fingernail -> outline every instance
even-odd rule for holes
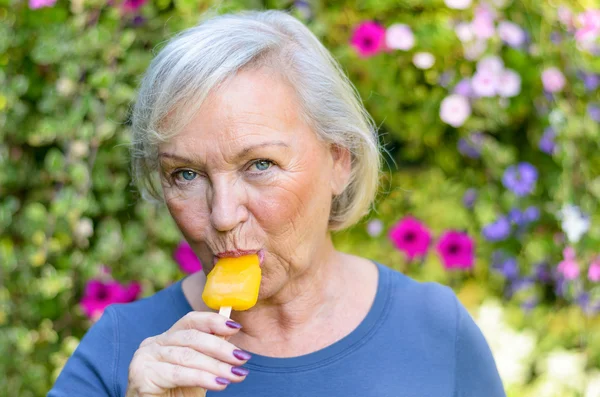
[[[237,349],[233,351],[233,355],[237,358],[241,360],[248,360],[251,358],[251,354],[250,354],[247,352]]]
[[[223,385],[227,385],[231,383],[228,379],[221,377],[217,377],[216,380],[217,383]]]
[[[239,376],[244,376],[248,375],[249,371],[248,369],[241,367],[233,367],[231,370],[232,373]]]
[[[227,326],[234,329],[238,329],[242,328],[242,325],[234,321],[230,320],[229,319],[226,323]]]

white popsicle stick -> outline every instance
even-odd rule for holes
[[[231,313],[232,309],[232,307],[230,306],[224,306],[220,308],[219,313],[219,314],[224,316],[228,318],[230,318]]]

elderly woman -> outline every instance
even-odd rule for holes
[[[380,160],[375,128],[348,79],[322,44],[301,22],[282,12],[271,11],[215,16],[173,38],[152,62],[144,78],[133,114],[133,172],[145,195],[164,200],[177,226],[206,267],[152,296],[133,303],[110,306],[83,339],[50,392],[50,397],[97,396],[200,396],[213,391],[224,397],[339,396],[408,397],[505,396],[490,349],[477,326],[449,288],[433,283],[420,283],[371,260],[336,251],[329,232],[353,225],[367,213],[377,189]],[[217,259],[250,253],[259,254],[263,276],[257,304],[249,310],[233,313],[231,320],[207,308],[201,297],[207,274]]]

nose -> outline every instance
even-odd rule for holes
[[[245,222],[248,217],[248,211],[245,205],[245,193],[243,188],[236,181],[232,181],[222,178],[217,180],[213,180],[211,192],[209,194],[208,200],[211,212],[210,219],[213,227],[220,232],[226,232],[232,230],[241,223]]]

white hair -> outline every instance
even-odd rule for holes
[[[302,116],[319,138],[326,142],[348,149],[352,156],[349,182],[342,193],[333,198],[329,224],[330,230],[340,230],[355,224],[369,211],[377,192],[381,162],[376,126],[364,107],[358,93],[339,65],[312,32],[301,22],[285,12],[271,10],[267,11],[251,11],[213,16],[173,37],[152,61],[142,80],[132,115],[133,138],[131,147],[133,179],[138,185],[144,198],[163,202],[163,197],[158,176],[158,145],[176,134],[188,123],[212,90],[242,69],[265,66],[274,68],[293,86],[298,96]]]

